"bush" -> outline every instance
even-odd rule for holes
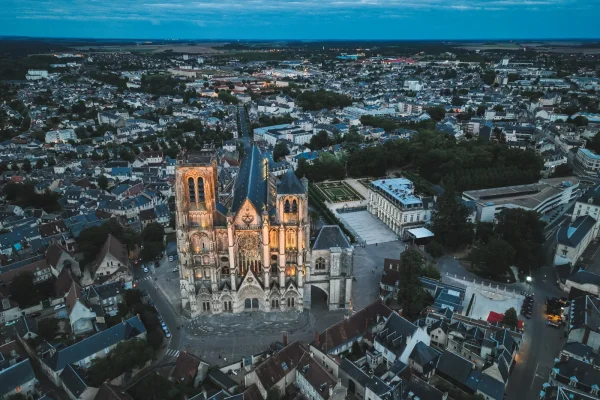
[[[444,254],[444,250],[440,243],[434,240],[431,240],[425,247],[425,251],[433,257],[436,258],[440,257]]]

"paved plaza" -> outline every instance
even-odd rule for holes
[[[382,222],[367,211],[367,210],[355,212],[338,214],[338,216],[343,222],[347,226],[359,236],[368,246],[376,243],[381,243],[395,241],[398,239],[396,234],[391,230]]]

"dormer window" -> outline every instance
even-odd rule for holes
[[[588,200],[588,204],[592,204],[593,203],[593,199],[591,196]]]
[[[576,387],[577,383],[578,383],[578,379],[574,376],[572,376],[571,378],[570,376],[569,386]]]

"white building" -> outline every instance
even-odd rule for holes
[[[78,139],[76,134],[73,129],[64,129],[62,130],[50,131],[46,133],[45,138],[45,143],[63,143],[67,142],[71,140],[77,141]]]
[[[397,359],[407,365],[409,356],[417,343],[422,342],[429,346],[430,344],[430,337],[427,332],[425,327],[418,327],[396,313],[392,313],[381,331],[374,339],[374,348],[383,355],[383,357],[389,368]]]
[[[298,145],[303,145],[309,142],[313,135],[313,131],[306,131],[292,124],[283,124],[279,125],[258,128],[254,129],[254,141],[264,141],[274,147],[278,141],[285,140]]]
[[[26,77],[27,80],[33,80],[48,79],[49,75],[47,70],[28,70]]]
[[[583,148],[579,148],[576,153],[574,161],[576,165],[582,169],[586,174],[593,176],[597,176],[599,172],[600,168],[600,156],[593,151],[588,149]]]
[[[405,90],[416,91],[420,91],[423,89],[423,85],[417,80],[407,80],[405,81],[404,82],[403,89]]]
[[[565,177],[561,178],[541,179],[538,183],[514,186],[467,191],[463,192],[462,199],[468,201],[473,201],[476,207],[476,222],[494,222],[499,213],[504,209],[517,208],[535,211],[542,215],[546,214],[560,206],[568,203],[578,197],[580,193],[579,186],[579,179],[575,177]]]
[[[368,211],[379,219],[398,235],[402,237],[407,229],[416,228],[426,225],[431,219],[431,214],[433,206],[433,199],[416,196],[414,192],[414,185],[410,180],[403,178],[396,178],[373,181],[370,185],[368,196]]]

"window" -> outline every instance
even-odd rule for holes
[[[284,213],[289,213],[291,208],[290,205],[290,204],[289,200],[285,200],[284,207]]]
[[[299,212],[298,211],[298,205],[296,200],[293,200],[291,207],[292,214],[293,213]]]
[[[245,309],[250,309],[252,308],[251,299],[245,299],[244,305],[245,303]]]
[[[197,179],[198,185],[198,198],[199,202],[204,202],[205,200],[205,195],[203,178],[199,178]]]
[[[318,270],[324,270],[326,267],[326,262],[324,258],[322,257],[318,257],[315,263],[315,269]]]
[[[288,298],[287,300],[287,304],[288,308],[290,308],[294,307],[295,299],[293,298]]]
[[[191,176],[188,180],[188,186],[189,200],[191,203],[195,203],[196,201],[195,193],[194,180]]]
[[[254,309],[258,309],[259,307],[258,299],[257,298],[253,298],[252,301],[252,308]]]

